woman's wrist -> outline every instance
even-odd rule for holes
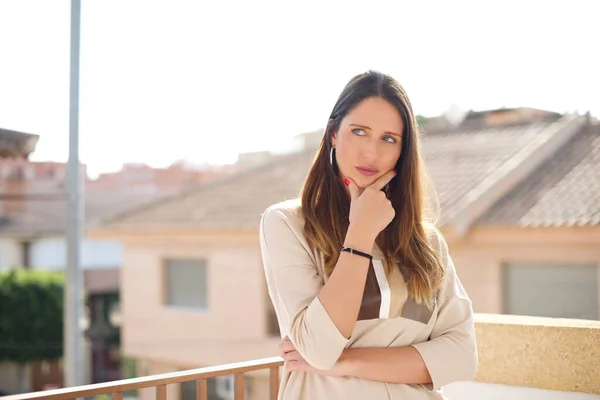
[[[335,375],[342,377],[348,377],[353,376],[353,369],[355,360],[351,359],[353,358],[349,356],[349,350],[347,349],[342,352],[342,353],[334,367],[334,371]]]
[[[343,245],[344,247],[348,247],[370,254],[372,253],[375,241],[375,237],[373,237],[357,226],[354,226],[351,224],[348,229]]]

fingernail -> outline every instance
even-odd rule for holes
[[[348,178],[344,178],[344,182],[346,186],[349,186],[350,184],[350,182]]]
[[[397,173],[397,169],[392,170],[395,172],[393,173]]]

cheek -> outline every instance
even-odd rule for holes
[[[347,158],[352,148],[352,146],[348,139],[344,137],[340,137],[340,140],[337,141],[336,146],[336,155],[338,159],[343,159]]]
[[[398,147],[386,153],[382,160],[385,165],[386,169],[393,169],[397,163],[400,157],[401,153],[401,149],[402,148]]]
[[[356,146],[354,146],[348,141],[343,141],[345,142],[339,141],[336,150],[336,154],[338,162],[343,166],[347,164],[353,164],[355,159],[357,158],[357,151]]]

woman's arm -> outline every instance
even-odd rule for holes
[[[436,322],[430,335],[430,340],[412,345],[420,354],[432,378],[432,383],[425,386],[430,390],[437,390],[442,387],[453,382],[471,380],[475,378],[478,366],[478,356],[472,303],[457,274],[453,261],[450,257],[447,244],[440,232],[436,230],[437,244],[445,269],[445,279],[438,299],[439,309]]]
[[[432,379],[424,362],[417,350],[413,346],[388,348],[357,348],[344,350],[336,364],[329,370],[318,370],[312,367],[304,360],[288,338],[284,338],[280,347],[280,355],[284,360],[288,371],[298,370],[327,376],[342,377],[350,376],[375,381],[410,384],[424,384],[431,383]]]
[[[405,347],[367,348],[348,349],[343,352],[338,362],[334,368],[338,369],[337,373],[342,376],[351,376],[374,381],[378,381],[391,383],[414,384],[424,384],[431,383],[432,379],[426,366],[418,351],[412,346]]]
[[[478,358],[472,304],[457,274],[446,243],[441,233],[436,231],[437,241],[436,245],[441,256],[445,269],[445,278],[438,299],[438,313],[429,340],[406,347],[349,349],[343,353],[337,366],[342,374],[373,380],[397,383],[422,384],[430,390],[436,390],[452,382],[475,379],[478,363]]]
[[[447,247],[439,232],[440,248],[446,270],[446,275],[439,299],[439,307],[436,321],[429,340],[406,347],[356,348],[344,350],[337,363],[328,371],[317,370],[306,363],[290,342],[284,339],[279,350],[289,370],[297,370],[331,376],[351,376],[376,381],[382,381],[391,383],[424,384],[427,389],[434,390],[453,382],[474,379],[477,370],[478,358],[471,301],[468,297],[457,275],[452,261],[449,257]]]
[[[263,216],[260,228],[260,244],[269,292],[275,308],[282,333],[288,336],[304,359],[313,367],[325,370],[332,368],[345,347],[357,321],[369,267],[369,259],[346,252],[341,252],[333,272],[324,286],[317,272],[311,249],[304,237],[302,226],[298,222],[298,216],[293,215],[287,210],[275,207],[267,210]],[[381,190],[395,175],[395,171],[389,171],[361,193],[352,181],[349,187],[351,195],[350,222],[343,245],[368,253],[372,252],[377,235],[392,220],[394,213],[392,205]]]
[[[342,335],[346,338],[350,337],[358,318],[370,262],[366,257],[353,255],[347,252],[342,252],[330,277],[318,296],[323,306]],[[396,171],[390,171],[379,178],[361,193],[357,185],[351,179],[346,179],[351,201],[349,221],[350,222],[343,245],[367,253],[371,253],[378,235],[391,221],[395,213],[390,201],[386,197],[381,190],[395,175]]]
[[[350,337],[358,318],[369,267],[369,259],[346,252],[342,252],[334,269],[326,284],[318,294],[319,300],[342,335],[346,338]],[[367,236],[357,228],[351,225],[348,230],[344,245],[364,252],[371,253],[373,248],[375,239]]]
[[[316,368],[327,370],[333,367],[344,349],[357,319],[369,265],[369,259],[345,252],[340,255],[334,271],[325,285],[319,275],[307,244],[302,236],[301,226],[296,226],[294,218],[287,209],[271,208],[264,213],[261,223],[260,233],[261,249],[269,293],[277,315],[282,334],[287,335],[298,351],[307,362]],[[353,228],[349,228],[347,235],[347,245],[370,253],[374,240],[362,236]]]

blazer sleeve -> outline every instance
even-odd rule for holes
[[[441,233],[437,231],[439,249],[445,268],[445,278],[439,296],[439,307],[437,320],[428,341],[413,345],[421,355],[432,378],[432,383],[424,386],[429,390],[436,390],[452,382],[471,380],[475,377],[478,365],[478,358],[472,304],[458,276],[453,262],[450,257],[447,245]]]
[[[260,241],[262,258],[269,295],[273,304],[278,320],[282,337],[287,335],[303,358],[313,367],[322,370],[327,370],[332,368],[349,342],[338,330],[317,296],[323,285],[323,278],[317,273],[316,262],[303,236],[302,230],[296,216],[288,210],[272,206],[264,212],[260,225]]]

